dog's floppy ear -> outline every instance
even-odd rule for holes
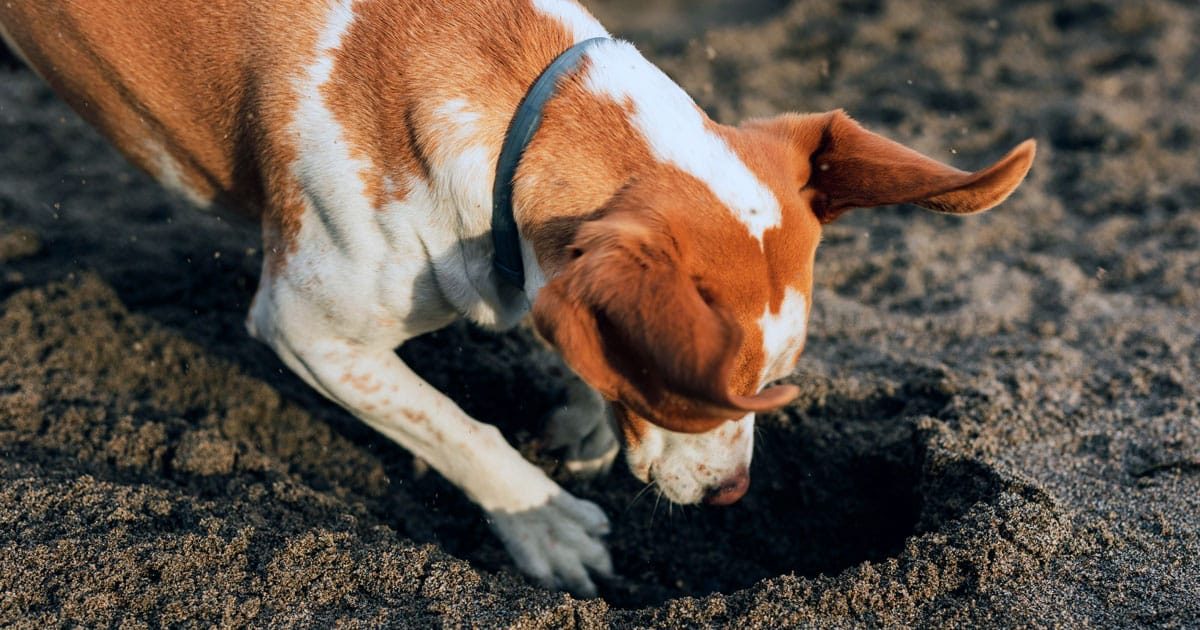
[[[706,297],[684,266],[678,246],[659,217],[624,212],[588,222],[579,230],[572,249],[573,260],[540,291],[533,308],[534,322],[540,334],[561,351],[566,361],[583,379],[609,399],[620,401],[642,416],[669,430],[698,433],[750,412],[774,409],[796,397],[795,386],[772,387],[758,394],[731,392],[731,378],[742,335],[731,313]]]
[[[829,223],[850,208],[910,203],[943,213],[966,214],[981,212],[1000,204],[1019,185],[1032,165],[1037,144],[1031,139],[1023,142],[990,167],[973,173],[962,172],[863,128],[840,109],[824,114],[810,115],[784,115],[773,119],[749,123],[753,127],[766,128],[783,135],[796,149],[809,156],[810,171],[805,188],[813,190],[812,208],[822,223]]]

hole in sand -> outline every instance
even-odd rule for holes
[[[615,470],[606,487],[579,492],[602,505],[614,520],[610,545],[621,580],[609,585],[602,595],[617,607],[638,607],[658,604],[673,597],[727,593],[751,586],[760,579],[791,573],[803,576],[832,575],[865,561],[878,561],[901,552],[905,539],[956,517],[995,488],[989,470],[961,470],[947,483],[931,483],[923,477],[925,449],[918,438],[916,418],[944,407],[946,396],[927,388],[912,387],[893,395],[878,394],[861,399],[827,397],[818,405],[800,406],[760,420],[751,491],[740,503],[724,508],[670,506],[650,492],[632,502],[641,486],[625,470]],[[965,485],[975,488],[956,500]]]
[[[899,388],[881,385],[846,393],[838,387],[815,386],[784,412],[759,418],[751,489],[744,499],[731,507],[675,506],[645,491],[619,458],[610,475],[593,482],[578,482],[565,475],[555,476],[570,492],[601,505],[614,525],[608,541],[619,579],[602,587],[602,595],[612,606],[631,608],[655,605],[672,598],[734,592],[769,577],[792,573],[801,576],[834,575],[849,567],[898,555],[909,536],[933,530],[962,515],[970,506],[999,492],[991,470],[965,462],[950,469],[941,466],[926,479],[926,447],[917,427],[920,417],[938,414],[950,400],[940,375],[916,369]],[[539,345],[524,334],[494,336],[466,327],[452,327],[410,347],[403,355],[425,376],[479,419],[500,425],[528,456],[547,459],[535,450],[538,421],[554,406],[562,383],[551,364],[538,359]],[[418,483],[407,487],[430,512],[402,516],[407,521],[428,519],[433,540],[445,550],[491,572],[512,567],[509,560],[472,505],[443,483]],[[460,363],[463,357],[445,350],[473,346],[469,367]],[[406,533],[422,538],[411,526]]]

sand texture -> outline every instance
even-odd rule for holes
[[[590,602],[538,589],[519,575],[472,505],[447,482],[307,388],[242,328],[261,260],[254,228],[192,210],[129,166],[25,69],[0,61],[0,626],[86,625],[508,625],[543,628],[619,626],[1200,626],[1200,26],[1200,6],[1193,1],[1101,2],[849,0],[713,2],[613,0],[591,4],[607,25],[636,42],[719,120],[842,107],[868,127],[963,168],[982,167],[1027,136],[1039,139],[1039,157],[1027,182],[1003,207],[982,216],[954,219],[907,206],[855,211],[827,228],[818,257],[811,334],[793,382],[804,392],[788,409],[761,417],[751,493],[730,509],[667,507],[618,466],[606,480],[584,483],[569,479],[540,444],[544,419],[564,395],[546,351],[524,330],[497,336],[461,324],[408,344],[400,354],[476,417],[493,423],[570,490],[602,505],[614,521],[609,542],[620,577]]]

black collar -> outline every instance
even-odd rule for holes
[[[554,59],[533,84],[521,102],[510,124],[499,156],[493,190],[492,234],[494,249],[493,265],[497,274],[512,286],[523,290],[525,277],[518,230],[514,216],[513,203],[513,181],[521,158],[541,123],[544,106],[556,93],[558,79],[576,67],[589,47],[602,41],[609,41],[608,37],[597,37],[578,42]]]

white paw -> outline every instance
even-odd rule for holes
[[[612,565],[608,550],[600,538],[609,532],[609,521],[601,509],[592,502],[579,499],[561,490],[551,498],[547,504],[515,513],[489,512],[489,523],[520,569],[547,588],[568,590],[576,596],[588,598],[596,596],[596,588],[589,573],[611,577]]]
[[[569,384],[567,403],[552,413],[547,423],[546,434],[546,446],[549,450],[562,452],[561,459],[565,468],[575,476],[586,478],[606,473],[611,467],[619,451],[619,445],[610,423],[608,406],[596,392],[579,380]]]

